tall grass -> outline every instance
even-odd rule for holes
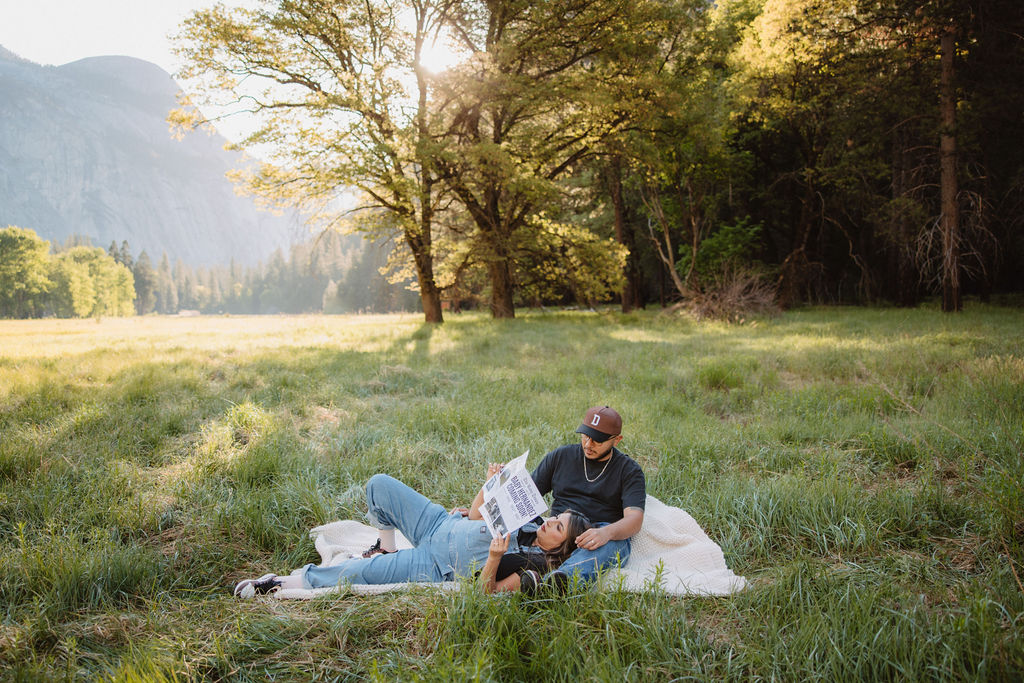
[[[1,322],[0,339],[0,676],[6,679],[167,680],[735,680],[1003,680],[1024,677],[1024,317],[1016,310],[977,306],[955,317],[928,310],[807,309],[738,326],[643,313],[528,312],[512,322],[463,313],[440,327],[425,326],[414,316],[224,318]],[[614,404],[626,418],[624,449],[645,466],[650,494],[688,510],[723,548],[731,568],[751,580],[747,591],[725,599],[578,590],[563,599],[482,596],[471,583],[450,594],[418,590],[382,598],[346,596],[301,603],[239,602],[229,596],[234,581],[264,570],[285,571],[317,558],[306,531],[329,520],[362,516],[362,483],[376,471],[390,472],[449,507],[469,501],[489,463],[531,450],[531,465],[552,447],[568,442],[586,406]]]

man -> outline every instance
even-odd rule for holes
[[[543,583],[562,590],[574,574],[582,582],[592,581],[601,570],[626,562],[630,553],[630,538],[639,531],[643,523],[646,495],[645,477],[639,464],[616,448],[621,441],[622,419],[618,412],[606,405],[588,409],[576,432],[580,434],[580,443],[563,446],[547,454],[531,474],[541,494],[552,493],[552,514],[557,515],[568,509],[585,514],[596,526],[578,535],[576,542],[577,548],[557,570],[544,577]],[[535,588],[541,578],[535,574],[521,576],[524,591]]]

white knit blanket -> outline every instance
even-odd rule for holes
[[[695,520],[682,509],[666,505],[648,494],[643,527],[633,538],[630,558],[624,567],[607,572],[602,579],[601,586],[636,592],[658,589],[677,595],[726,595],[742,590],[746,585],[746,578],[734,574],[727,566],[721,548],[710,539]],[[377,540],[377,530],[359,522],[348,520],[334,522],[314,528],[309,532],[321,557],[321,566],[333,566],[372,545]],[[280,599],[307,599],[344,590],[359,594],[375,594],[417,586],[428,586],[449,590],[460,586],[458,582],[438,583],[402,583],[378,585],[357,585],[312,589],[290,589],[277,591],[274,595]],[[398,548],[413,547],[400,533],[396,533]]]

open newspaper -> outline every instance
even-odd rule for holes
[[[515,531],[548,509],[547,505],[526,468],[528,451],[503,466],[501,470],[486,481],[483,487],[484,499],[479,511],[492,535],[496,538]]]

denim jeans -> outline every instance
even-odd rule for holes
[[[379,529],[397,529],[416,547],[391,553],[374,555],[370,558],[354,558],[330,567],[321,567],[311,564],[303,568],[304,583],[310,588],[330,587],[345,583],[360,584],[377,584],[419,581],[433,582],[454,580],[455,576],[465,576],[482,567],[487,559],[491,537],[484,522],[470,520],[458,514],[449,514],[445,509],[403,483],[387,475],[376,474],[367,482],[366,491],[369,523]]]
[[[588,583],[594,580],[602,570],[626,564],[631,551],[630,539],[610,541],[599,548],[593,550],[582,548],[575,549],[556,571],[572,576],[576,575],[581,583]],[[606,526],[608,523],[597,523],[596,527]]]

